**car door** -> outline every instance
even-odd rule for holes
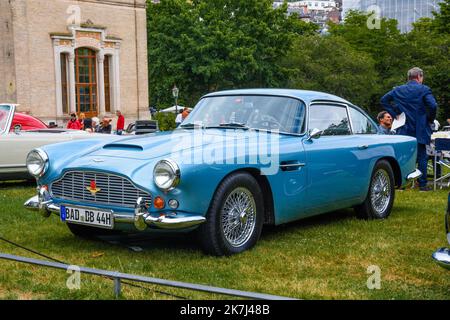
[[[365,140],[353,134],[347,105],[339,103],[312,103],[309,109],[308,130],[317,129],[324,131],[319,139],[304,139],[303,143],[306,154],[306,158],[308,177],[307,193],[308,197],[307,209],[310,214],[316,214],[346,207],[356,204],[360,200],[361,190],[364,185],[363,181],[370,162],[366,153],[368,146]]]

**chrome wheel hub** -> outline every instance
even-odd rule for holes
[[[378,214],[383,215],[388,207],[390,202],[391,196],[391,188],[390,181],[388,173],[384,170],[380,168],[375,174],[373,178],[370,193],[371,199],[371,203],[373,208]]]
[[[256,204],[252,194],[247,188],[240,187],[231,192],[226,199],[221,212],[221,227],[226,240],[232,247],[240,247],[248,241],[253,233],[256,225]]]

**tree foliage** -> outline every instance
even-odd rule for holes
[[[161,0],[159,4],[148,3],[148,41],[150,102],[152,106],[166,107],[174,103],[171,90],[175,83],[180,89],[180,104],[191,107],[203,94],[218,90],[251,87],[287,87],[330,92],[343,97],[369,110],[374,114],[381,110],[380,98],[395,86],[405,83],[407,71],[415,65],[425,70],[425,83],[431,87],[439,103],[441,119],[450,117],[450,64],[449,60],[450,28],[450,0],[441,1],[439,12],[435,12],[433,18],[420,19],[409,34],[401,34],[397,28],[397,20],[381,18],[380,28],[370,29],[367,24],[370,14],[352,11],[341,25],[330,24],[328,36],[318,35],[316,25],[303,22],[295,15],[287,16],[287,4],[277,9],[272,9],[272,0]]]
[[[153,100],[151,104],[169,104],[173,102],[170,91],[175,83],[180,89],[181,100],[189,105],[193,104],[200,96],[208,92],[223,89],[249,87],[277,87],[285,84],[286,72],[280,64],[280,57],[285,56],[291,45],[294,36],[315,31],[315,26],[286,15],[287,5],[273,11],[271,0],[217,0],[213,1],[195,0],[189,2],[182,0],[163,0],[158,4],[149,3],[148,16],[148,26],[150,94]]]
[[[354,103],[359,105],[370,106],[371,91],[377,89],[378,83],[378,75],[375,69],[375,62],[369,54],[361,53],[354,49],[350,44],[340,37],[324,37],[316,35],[316,36],[303,37],[296,40],[286,61],[286,66],[291,69],[291,74],[289,78],[289,87],[311,90],[319,90],[335,94],[348,99]]]

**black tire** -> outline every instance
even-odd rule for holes
[[[73,234],[78,237],[87,239],[91,239],[95,238],[99,236],[109,236],[121,234],[120,233],[119,231],[103,229],[99,228],[91,227],[77,224],[67,223],[67,226],[72,233]]]
[[[355,207],[355,210],[359,218],[368,220],[375,219],[387,219],[391,213],[395,198],[395,182],[393,170],[389,162],[385,160],[381,160],[376,163],[371,176],[368,194],[364,202],[360,205]],[[379,188],[380,184],[378,179],[385,179],[387,183],[387,189]],[[378,194],[378,198],[382,203],[374,201],[372,198]],[[377,204],[380,204],[377,209]]]
[[[253,247],[260,237],[264,219],[264,208],[263,195],[260,187],[257,181],[249,174],[244,172],[240,172],[231,175],[223,180],[215,192],[206,216],[206,222],[199,227],[197,234],[201,245],[205,253],[217,256],[226,256],[243,252]],[[232,218],[225,208],[225,204],[229,209],[232,197],[240,197],[249,202],[248,209]],[[238,226],[238,233],[244,225],[250,231],[245,231],[245,227],[241,233],[242,243],[238,242],[239,238],[234,242],[229,239],[231,235],[226,235],[224,230],[225,228],[221,219],[228,216],[225,220],[228,227],[232,224],[234,224],[233,228],[228,229],[230,233]],[[236,213],[236,210],[231,210]],[[250,212],[249,216],[246,215]],[[232,223],[231,219],[234,219]]]

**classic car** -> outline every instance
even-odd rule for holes
[[[395,189],[420,176],[420,172],[415,168],[417,141],[413,138],[402,136],[384,136],[377,134],[377,125],[362,109],[339,97],[321,92],[281,89],[251,89],[217,92],[203,96],[192,112],[179,128],[171,132],[160,132],[142,136],[126,137],[112,143],[92,140],[50,145],[30,151],[27,162],[29,172],[37,178],[38,194],[25,203],[25,207],[47,217],[54,213],[78,236],[91,237],[101,233],[126,232],[195,232],[204,251],[209,254],[221,256],[239,253],[254,246],[260,237],[263,225],[278,225],[343,208],[354,207],[359,217],[370,219],[383,219],[389,216],[394,203]]]
[[[432,257],[435,262],[440,266],[448,270],[450,270],[450,249],[448,248],[440,248],[433,253]],[[447,210],[445,216],[445,229],[447,237],[447,241],[448,241],[450,245],[450,193],[448,197],[448,201]]]
[[[39,119],[30,115],[18,112],[14,112],[14,114],[10,127],[10,131],[19,130],[24,131],[42,129],[48,129],[48,126],[43,122]]]
[[[59,129],[50,129],[40,120],[31,116],[16,112],[16,105],[10,104],[0,104],[0,150],[3,151],[0,157],[0,180],[21,179],[32,179],[33,177],[29,175],[26,164],[27,154],[34,148],[49,144],[58,142],[82,139],[94,138],[94,136],[82,131]]]

